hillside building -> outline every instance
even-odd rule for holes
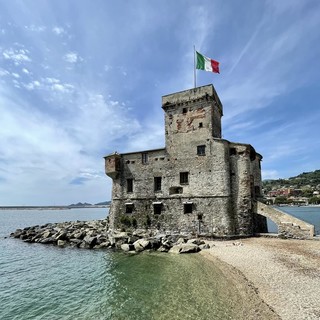
[[[260,163],[263,157],[249,144],[231,142],[222,138],[221,119],[224,109],[212,84],[192,89],[167,95],[162,97],[162,105],[165,115],[165,148],[127,153],[114,153],[105,157],[105,172],[113,180],[112,193],[112,202],[109,213],[111,228],[120,228],[130,226],[137,228],[156,228],[163,231],[190,232],[220,236],[231,235],[251,235],[258,231],[266,231],[266,219],[254,213],[254,200],[261,195],[261,170]]]

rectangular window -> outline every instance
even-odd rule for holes
[[[188,184],[189,182],[189,172],[180,172],[180,184]]]
[[[155,203],[157,204],[153,204],[154,212],[154,214],[159,214],[157,215],[161,214],[162,210],[162,203]]]
[[[126,206],[126,213],[130,214],[133,213],[134,207],[135,206],[131,203],[127,203]]]
[[[205,155],[205,147],[207,146],[203,145],[199,145],[201,146],[197,146],[197,155],[202,155],[200,156]]]
[[[192,213],[193,209],[193,204],[191,203],[184,203],[184,213],[187,214]]]
[[[161,191],[161,187],[162,177],[154,177],[154,191]]]
[[[147,164],[148,162],[148,154],[146,153],[142,153],[142,164]]]
[[[236,155],[236,149],[234,148],[230,148],[230,157],[232,155]]]
[[[133,179],[127,179],[127,192],[129,193],[133,192]]]

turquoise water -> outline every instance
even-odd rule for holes
[[[222,275],[221,271],[211,262],[198,255],[177,255],[157,253],[127,254],[109,251],[96,251],[71,248],[62,248],[37,244],[28,244],[16,239],[4,238],[17,228],[50,222],[100,219],[106,216],[106,209],[74,209],[54,211],[50,210],[26,211],[0,211],[0,320],[77,319],[133,319],[241,319],[238,315],[240,310],[247,307],[246,297],[239,293],[237,287]]]
[[[320,206],[313,206],[315,207],[309,206],[282,206],[276,208],[278,209],[292,215],[293,216],[303,220],[306,222],[313,224],[315,227],[315,231],[316,235],[320,235]],[[268,228],[269,232],[277,232],[277,227],[273,222],[268,219]]]

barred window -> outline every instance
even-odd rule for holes
[[[189,182],[189,172],[180,172],[180,184],[188,184]]]
[[[142,164],[147,164],[148,162],[148,154],[146,153],[142,153]]]
[[[203,145],[199,145],[201,146],[197,146],[197,155],[205,155],[205,147],[207,146]]]

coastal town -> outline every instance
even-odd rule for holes
[[[320,170],[316,170],[312,172],[305,172],[297,176],[286,179],[268,180],[263,180],[263,193],[266,200],[268,204],[283,205],[320,205]]]

